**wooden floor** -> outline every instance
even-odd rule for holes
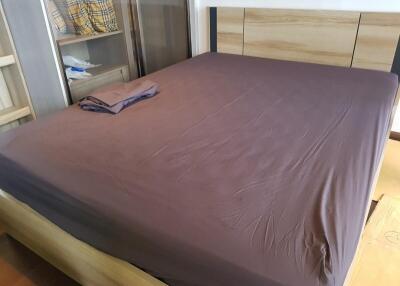
[[[78,286],[78,284],[66,276],[61,272],[52,266],[19,243],[5,234],[0,225],[0,285],[15,286]]]
[[[349,286],[374,286],[378,285],[387,286],[400,286],[400,273],[399,269],[400,263],[400,198],[393,197],[389,195],[383,195],[377,204],[376,208],[369,220],[365,229],[363,235],[359,249],[355,258],[355,265],[351,273]]]

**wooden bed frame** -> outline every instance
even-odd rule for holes
[[[337,11],[296,10],[263,9],[253,8],[240,8],[210,7],[210,51],[286,60],[324,64],[348,67],[365,68],[386,71],[391,70],[400,33],[400,13],[372,13]]]
[[[0,189],[0,223],[5,229],[7,233],[66,274],[73,279],[83,285],[109,286],[118,285],[127,285],[160,286],[167,285],[130,264],[126,262],[106,254],[75,238],[26,205]]]
[[[222,52],[307,62],[320,63],[350,67],[358,67],[397,72],[400,61],[398,43],[400,32],[400,14],[384,13],[371,13],[332,11],[315,11],[233,8],[221,8],[210,7],[210,51]],[[127,262],[106,254],[73,237],[21,202],[0,189],[0,222],[5,228],[7,233],[75,280],[83,285],[131,285],[160,286],[165,284]],[[374,182],[377,182],[379,170],[375,173]],[[365,221],[368,213],[369,206],[365,210]],[[375,184],[370,191],[372,197]],[[399,96],[397,96],[396,107]]]

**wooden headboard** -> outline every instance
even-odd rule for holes
[[[256,8],[244,8],[210,7],[210,46],[212,51],[287,60],[326,64],[349,67],[357,67],[388,71],[392,69],[400,33],[400,13],[373,13],[338,11],[301,10],[287,10]]]

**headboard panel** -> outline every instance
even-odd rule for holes
[[[320,11],[290,10],[260,9],[246,9],[245,15],[244,40],[244,55],[255,56],[278,59],[310,62],[342,66],[350,66],[355,42],[360,15],[360,13],[350,12]]]
[[[214,29],[214,33],[210,33],[210,41],[214,46],[214,51],[279,59],[335,65],[341,66],[366,68],[390,71],[394,57],[400,33],[400,13],[372,13],[337,11],[300,10],[288,10],[257,8],[241,8],[211,7],[210,12],[210,30]],[[215,26],[211,23],[214,19]]]
[[[222,50],[227,53],[238,54],[243,54],[243,34],[244,8],[225,8],[221,10],[218,9],[217,18],[217,36],[218,50]]]
[[[362,13],[353,62],[353,67],[365,68],[390,71],[393,61],[400,32],[400,14],[390,13]]]

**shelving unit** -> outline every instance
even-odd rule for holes
[[[89,78],[85,79],[77,80],[73,81],[70,85],[71,96],[73,101],[76,102],[89,93],[95,89],[99,88],[112,83],[120,82],[124,82],[129,80],[129,74],[128,65],[113,65],[109,66],[102,66],[94,68],[88,70],[93,76]]]
[[[0,3],[0,132],[19,125],[21,119],[30,118],[36,118],[32,108],[27,88],[18,59],[10,31],[5,16],[2,4]]]
[[[112,83],[119,82],[128,81],[137,77],[135,70],[136,65],[134,59],[132,44],[131,24],[129,20],[129,1],[117,0],[113,0],[113,4],[118,25],[119,30],[110,32],[100,33],[93,35],[60,34],[55,28],[53,31],[60,56],[60,60],[65,70],[65,67],[62,62],[62,56],[68,55],[101,66],[87,70],[92,76],[88,78],[76,80],[65,80],[71,96],[72,103],[76,102],[87,95],[94,90],[101,87]],[[48,15],[52,24],[51,18],[51,14]],[[62,17],[68,17],[65,13]]]
[[[127,65],[112,65],[110,66],[101,66],[89,69],[88,70],[92,75],[92,77],[86,79],[76,80],[71,83],[71,86],[75,86],[79,85],[96,78],[103,75],[107,75],[116,71],[117,70],[122,70]]]

